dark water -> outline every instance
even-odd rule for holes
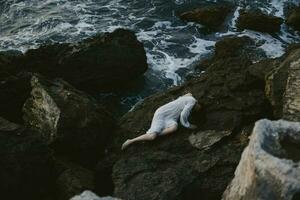
[[[0,50],[15,49],[25,51],[29,48],[34,48],[43,43],[56,42],[74,42],[93,35],[99,32],[110,31],[120,27],[132,29],[136,32],[138,39],[144,43],[150,68],[145,77],[145,88],[137,94],[127,95],[123,100],[123,104],[132,104],[150,94],[173,85],[179,85],[184,81],[184,77],[190,72],[193,64],[213,51],[214,42],[227,35],[247,35],[256,40],[259,48],[269,57],[277,57],[283,54],[285,46],[300,39],[298,34],[283,25],[281,32],[274,36],[250,31],[236,32],[235,23],[240,8],[251,7],[258,8],[277,16],[284,17],[284,8],[293,2],[298,4],[300,0],[267,0],[255,1],[251,0],[229,1],[237,5],[235,11],[227,20],[227,24],[221,32],[208,34],[201,25],[183,22],[177,17],[176,13],[199,6],[216,3],[221,4],[225,1],[211,0],[115,0],[47,0],[43,1],[37,0],[0,0]]]

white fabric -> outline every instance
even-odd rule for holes
[[[190,128],[191,124],[189,123],[188,118],[193,107],[197,101],[193,96],[180,96],[179,98],[162,106],[157,109],[152,120],[151,126],[147,133],[153,133],[160,134],[164,129],[174,125],[178,125],[176,124],[180,117],[180,122],[184,127],[189,128]]]

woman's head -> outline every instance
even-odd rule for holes
[[[203,108],[203,106],[197,102],[194,106],[192,110],[193,114],[194,113],[200,112]]]

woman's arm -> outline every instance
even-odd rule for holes
[[[188,120],[188,118],[190,114],[192,109],[196,102],[191,102],[186,105],[185,106],[180,115],[180,122],[184,127],[193,129],[194,127],[195,129],[195,125],[190,124]]]

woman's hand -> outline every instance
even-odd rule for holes
[[[190,129],[194,130],[197,129],[197,126],[193,124],[191,124],[189,128]]]

